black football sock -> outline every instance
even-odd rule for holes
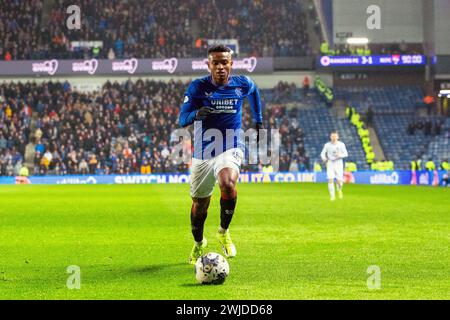
[[[200,243],[203,239],[203,234],[204,224],[207,216],[207,212],[203,213],[200,214],[199,212],[194,210],[194,205],[193,207],[192,205],[190,219],[191,217],[191,230],[195,241]]]
[[[236,205],[237,200],[237,196],[233,199],[228,199],[221,197],[220,201],[221,209],[220,220],[220,224],[221,228],[225,230],[228,229],[232,219]]]

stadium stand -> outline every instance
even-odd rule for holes
[[[432,128],[430,141],[423,156],[423,159],[433,159],[437,165],[441,164],[445,160],[450,159],[450,118],[445,119],[439,118],[433,123],[433,128],[439,127],[441,128],[437,130]]]
[[[373,124],[384,152],[387,159],[394,161],[396,169],[410,169],[410,162],[418,157],[424,160],[432,158],[439,162],[446,158],[449,153],[440,146],[448,145],[448,138],[444,135],[449,123],[443,124],[444,119],[438,116],[418,116],[420,109],[424,110],[423,93],[420,86],[399,86],[373,86],[369,87],[363,86],[352,86],[335,88],[336,98],[344,100],[362,114],[367,114],[370,105],[373,115]]]
[[[347,101],[351,106],[355,107],[358,112],[362,114],[367,113],[369,106],[371,106],[375,114],[388,114],[411,113],[416,111],[418,107],[423,107],[423,93],[420,86],[398,86],[356,86],[336,87],[334,91],[335,98]]]
[[[409,169],[409,165],[410,161],[416,159],[416,157],[423,154],[427,145],[430,141],[431,137],[422,134],[408,135],[407,130],[408,125],[413,119],[413,115],[397,115],[393,117],[389,115],[375,115],[374,120],[374,125],[376,129],[386,157],[394,161],[397,169]]]
[[[345,119],[339,119],[331,113],[330,109],[323,105],[317,104],[312,107],[313,108],[301,110],[299,117],[299,122],[305,133],[305,147],[308,154],[316,160],[319,161],[321,152],[324,144],[329,140],[330,131],[337,130],[343,142],[345,142],[350,157],[345,160],[355,162],[360,170],[368,169],[369,168],[365,158],[360,139],[358,137],[356,129]]]
[[[308,36],[306,32],[306,10],[302,9],[301,1],[296,0],[268,1],[252,1],[232,0],[217,2],[207,1],[200,11],[199,20],[201,33],[199,37],[216,39],[225,38],[235,38],[239,39],[241,51],[256,56],[305,56],[308,52]],[[214,11],[214,2],[217,7]],[[226,26],[224,31],[222,26]]]
[[[177,125],[179,103],[187,84],[180,81],[160,82],[139,80],[135,82],[113,83],[107,82],[100,92],[82,93],[72,91],[69,82],[19,83],[0,84],[0,175],[15,175],[25,163],[34,174],[122,173],[157,172],[186,172],[189,167],[172,165],[169,158],[172,146],[168,138]],[[293,84],[280,81],[273,89],[261,91],[266,129],[279,128],[281,134],[280,171],[298,171],[311,170],[331,130],[338,130],[349,151],[350,156],[348,160],[356,163],[359,170],[369,169],[356,128],[345,118],[338,117],[333,109],[328,107],[322,98],[313,89],[307,94]],[[424,161],[433,158],[437,164],[450,157],[449,152],[450,121],[437,117],[417,117],[411,105],[420,101],[417,87],[409,87],[396,94],[394,104],[388,105],[389,97],[394,97],[391,89],[375,89],[364,98],[362,88],[338,88],[336,93],[348,98],[360,111],[370,104],[374,112],[373,123],[386,158],[393,161],[396,169],[409,169],[410,161],[420,156]],[[250,128],[252,124],[249,110],[245,110],[242,127]],[[242,171],[261,171],[262,165],[245,165]],[[250,108],[246,102],[244,108]],[[348,93],[357,92],[354,96]]]
[[[300,128],[300,132],[296,136],[303,137],[299,150],[296,150],[296,146],[294,143],[293,148],[286,150],[284,158],[282,149],[281,161],[286,166],[280,165],[284,171],[290,171],[286,164],[293,161],[285,160],[300,155],[298,162],[301,168],[312,170],[314,161],[319,159],[324,143],[328,141],[330,132],[337,129],[342,139],[346,144],[348,151],[351,156],[346,160],[355,162],[360,170],[369,169],[359,137],[355,128],[345,119],[340,119],[331,110],[317,91],[312,90],[305,95],[302,90],[286,83],[281,83],[273,90],[262,90],[262,96],[274,103],[280,103],[287,104],[291,103],[295,106],[290,109],[287,116],[285,114],[283,120],[286,127],[289,124],[290,131]],[[284,132],[281,129],[282,137]],[[287,144],[283,143],[283,147]]]
[[[0,21],[0,60],[44,59],[53,58],[59,59],[114,58],[150,58],[173,57],[181,58],[205,55],[205,44],[207,39],[237,39],[240,44],[240,55],[245,56],[301,56],[310,55],[311,51],[306,30],[306,10],[301,6],[301,1],[237,0],[217,2],[205,0],[197,1],[166,0],[163,7],[156,1],[121,0],[111,1],[104,0],[94,1],[83,0],[76,3],[81,7],[83,28],[79,30],[68,30],[65,26],[67,17],[66,8],[74,3],[66,0],[44,2],[40,0],[26,0],[22,1],[1,2]],[[71,41],[103,41],[103,48],[74,49],[71,45]]]
[[[48,34],[39,33],[42,27],[41,15],[42,16],[43,0],[25,0],[23,1],[0,1],[0,60],[22,60],[40,56],[44,52],[49,53],[50,51]]]
[[[27,97],[30,93],[29,88],[25,88],[14,85],[2,86],[0,93],[0,175],[13,175],[16,170],[19,170],[22,162],[25,151],[25,147],[28,142],[28,138],[30,133],[31,109],[27,107],[27,104],[21,99],[22,95]]]
[[[170,133],[178,127],[177,122],[180,103],[187,84],[180,81],[161,82],[139,80],[135,82],[129,80],[120,84],[107,82],[99,93],[81,93],[73,91],[69,82],[19,83],[9,83],[0,85],[0,165],[1,175],[16,175],[23,163],[31,163],[32,173],[41,175],[50,174],[83,174],[136,173],[143,172],[141,168],[150,166],[150,172],[185,172],[189,168],[185,165],[178,166],[171,163],[169,156],[172,148]],[[280,82],[273,90],[261,90],[264,106],[266,128],[280,128],[282,142],[280,167],[286,171],[298,171],[310,169],[309,159],[303,143],[304,134],[297,121],[290,121],[298,116],[298,109],[287,109],[285,105],[301,98],[300,89],[291,84]],[[252,124],[249,112],[244,112],[243,128],[250,128]],[[245,166],[242,171],[261,170],[261,166]]]

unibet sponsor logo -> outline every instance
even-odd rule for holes
[[[211,105],[217,107],[217,108],[228,109],[231,107],[231,108],[238,104],[239,99],[224,99],[220,100],[211,100]]]
[[[211,105],[216,106],[227,105],[232,105],[230,106],[237,105],[237,104],[239,100],[237,99],[224,99],[220,100],[211,100]]]
[[[213,112],[214,113],[235,113],[238,111],[233,108],[238,104],[239,99],[223,99],[221,100],[211,100],[210,104],[216,108]]]

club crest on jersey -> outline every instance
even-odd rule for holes
[[[242,97],[243,93],[242,94],[242,89],[241,88],[237,88],[236,87],[235,92],[238,97]]]
[[[239,160],[243,159],[242,158],[242,154],[241,156],[240,152],[236,151],[232,151],[234,152],[232,153],[233,157]]]

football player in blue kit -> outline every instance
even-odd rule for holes
[[[247,98],[251,107],[254,126],[258,133],[263,128],[261,104],[259,92],[255,84],[248,76],[238,75],[230,75],[233,63],[231,49],[222,45],[217,45],[208,49],[208,65],[211,75],[192,81],[184,97],[184,101],[180,111],[179,120],[179,126],[184,127],[194,124],[194,153],[192,161],[190,187],[190,192],[192,200],[191,215],[191,228],[194,239],[194,245],[189,258],[191,265],[203,254],[208,241],[202,235],[209,205],[214,186],[217,180],[221,191],[220,206],[220,226],[217,233],[217,237],[226,257],[230,258],[236,256],[236,248],[231,239],[229,228],[235,209],[237,200],[236,184],[238,180],[241,164],[243,160],[245,146],[242,135],[238,134],[229,140],[230,130],[235,132],[241,130],[242,120],[242,107],[244,99]],[[212,131],[220,133],[223,139],[204,139]]]

